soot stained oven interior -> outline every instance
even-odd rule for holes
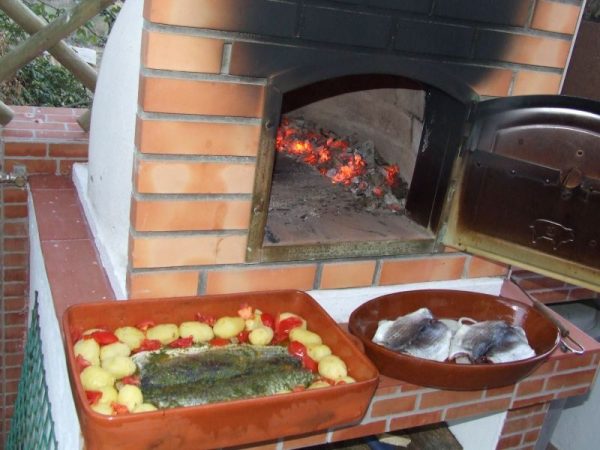
[[[400,76],[372,74],[343,76],[312,83],[276,96],[272,104],[278,114],[277,126],[263,136],[259,160],[250,239],[251,255],[260,255],[260,260],[283,260],[382,255],[434,251],[440,213],[452,163],[456,154],[466,113],[466,106],[440,90]],[[257,190],[269,199],[258,199]]]

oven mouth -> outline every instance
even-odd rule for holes
[[[453,161],[457,152],[461,127],[466,116],[465,105],[439,89],[398,75],[368,74],[329,78],[283,92],[272,85],[268,86],[265,117],[257,163],[247,255],[247,261],[278,261],[307,260],[347,257],[366,257],[434,252],[438,249],[436,234]],[[325,163],[319,162],[323,151],[335,155]],[[340,182],[339,175],[347,170],[351,174]],[[407,119],[410,126],[401,126]]]

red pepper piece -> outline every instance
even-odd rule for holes
[[[278,322],[276,326],[276,333],[287,336],[292,329],[302,325],[304,321],[298,317],[294,316],[290,316],[290,317]]]
[[[79,372],[83,371],[86,367],[91,366],[91,363],[83,357],[81,355],[77,355],[75,360]]]
[[[99,401],[102,396],[103,395],[101,391],[87,390],[85,391],[86,397],[90,405],[92,405]]]
[[[116,335],[110,331],[106,331],[102,330],[103,331],[96,331],[91,333],[91,337],[100,345],[106,345],[114,343],[119,341]]]
[[[129,413],[129,409],[125,405],[115,402],[111,402],[111,408],[112,406],[114,412],[118,415],[128,414]]]
[[[146,339],[143,339],[139,347],[135,352],[144,351],[148,351],[157,350],[163,347],[159,340]]]
[[[132,375],[131,376],[127,376],[122,378],[120,382],[124,384],[128,384],[132,385],[139,386],[141,385],[141,381],[139,377],[140,376]]]
[[[275,327],[275,321],[274,316],[268,313],[262,313],[260,316],[261,321],[264,326],[272,328],[274,331]]]
[[[185,337],[179,338],[169,344],[170,349],[171,348],[185,348],[190,347],[193,343],[193,338],[194,337],[190,336],[189,337]]]
[[[298,341],[291,341],[288,346],[288,352],[302,361],[303,367],[313,372],[317,372],[318,368],[318,364],[309,355],[306,346]]]
[[[224,346],[230,344],[231,342],[227,339],[216,337],[209,341],[210,345],[215,346]]]
[[[243,330],[245,331],[241,331],[237,336],[239,343],[248,343],[249,341],[249,333],[251,333],[247,330]]]
[[[196,320],[202,323],[208,324],[208,325],[212,326],[216,323],[216,319],[212,316],[210,315],[204,315],[200,313],[196,313]]]
[[[142,331],[147,331],[147,329],[148,329],[155,326],[155,322],[151,320],[145,320],[136,325],[136,327]]]

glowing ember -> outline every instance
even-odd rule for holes
[[[312,166],[322,174],[330,179],[332,183],[341,185],[350,190],[357,197],[366,197],[373,200],[369,202],[369,209],[382,207],[397,212],[403,210],[403,200],[398,200],[406,194],[406,184],[399,174],[398,164],[390,165],[376,163],[375,151],[372,145],[359,144],[348,139],[343,139],[335,136],[333,132],[315,131],[316,127],[301,120],[291,120],[287,118],[283,118],[277,133],[275,145],[277,151],[292,157],[297,161]]]

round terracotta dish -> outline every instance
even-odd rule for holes
[[[545,317],[531,307],[519,302],[495,296],[470,292],[450,290],[420,290],[390,294],[370,300],[359,307],[351,314],[349,322],[349,331],[360,339],[364,346],[367,355],[382,374],[418,385],[451,390],[476,390],[504,386],[516,383],[537,368],[557,347],[560,337],[558,328]],[[393,320],[400,316],[413,312],[422,307],[428,307],[436,318],[458,319],[462,317],[469,317],[477,321],[490,320],[504,320],[513,325],[519,325],[524,329],[530,345],[536,351],[536,356],[526,359],[509,363],[465,365],[447,362],[437,362],[395,352],[371,341],[380,320]]]

